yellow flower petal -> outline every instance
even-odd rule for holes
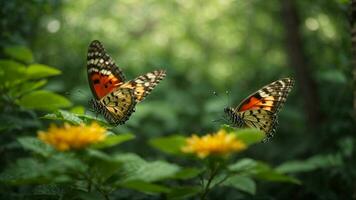
[[[182,152],[187,153],[191,153],[195,154],[200,158],[204,158],[210,155],[214,155],[223,156],[228,155],[234,152],[238,152],[243,150],[247,147],[241,140],[236,139],[236,135],[231,133],[227,133],[223,128],[214,134],[208,134],[199,138],[196,134],[186,139],[186,145],[181,148]]]
[[[104,140],[106,136],[106,129],[102,127],[97,123],[93,123],[90,125],[86,125],[82,124],[78,126],[75,126],[65,123],[63,127],[58,127],[52,124],[49,128],[47,132],[43,131],[38,131],[38,138],[44,142],[50,144],[55,148],[60,151],[65,151],[73,149],[81,149],[91,144]]]

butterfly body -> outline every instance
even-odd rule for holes
[[[288,95],[292,88],[294,84],[294,80],[290,78],[283,78],[267,85],[263,87],[242,101],[236,108],[228,107],[223,110],[228,120],[233,126],[238,128],[245,127],[257,128],[265,133],[266,137],[265,141],[272,137],[276,130],[277,124],[278,126],[277,114],[285,102]]]
[[[136,104],[142,101],[152,90],[165,76],[166,74],[164,70],[156,70],[140,76],[130,81],[126,81],[121,69],[117,67],[113,60],[106,52],[103,46],[99,41],[95,40],[89,46],[87,57],[87,68],[89,84],[94,97],[89,103],[93,108],[95,112],[104,116],[104,117],[110,124],[115,125],[124,124],[135,110]]]

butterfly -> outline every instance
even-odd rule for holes
[[[283,78],[267,85],[263,87],[259,90],[249,96],[241,102],[238,106],[234,108],[230,107],[225,107],[224,112],[229,122],[235,127],[247,127],[256,128],[264,132],[266,135],[264,142],[268,141],[275,134],[276,128],[278,124],[277,115],[278,112],[286,101],[288,95],[294,85],[294,80],[291,78]]]
[[[95,112],[104,116],[104,117],[110,124],[115,125],[124,124],[129,118],[131,114],[135,111],[135,107],[137,103],[141,102],[166,75],[165,70],[156,70],[140,76],[127,82],[122,71],[115,63],[98,40],[94,40],[89,45],[87,57],[87,71],[89,84],[94,98],[89,101],[89,103],[93,108]]]

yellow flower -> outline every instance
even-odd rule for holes
[[[241,140],[236,139],[236,135],[232,133],[227,133],[223,128],[215,134],[210,134],[200,137],[196,135],[191,136],[191,137],[186,139],[186,144],[181,150],[185,153],[195,153],[199,158],[204,158],[210,155],[216,155],[223,156],[228,155],[233,152],[243,151],[247,147]]]
[[[60,151],[66,151],[72,149],[81,149],[91,144],[104,140],[106,136],[106,129],[100,126],[96,122],[89,125],[82,124],[78,126],[68,125],[70,124],[65,123],[63,127],[58,127],[52,124],[48,130],[49,131],[38,131],[38,138],[44,142],[50,144],[55,148]]]

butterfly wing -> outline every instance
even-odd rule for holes
[[[273,112],[261,109],[256,109],[258,110],[249,110],[241,112],[238,113],[244,124],[245,125],[252,128],[256,128],[266,133],[266,136],[267,140],[273,136],[276,130],[276,128],[278,124],[277,117]]]
[[[290,78],[283,78],[267,85],[262,88],[245,99],[235,108],[225,108],[225,112],[231,121],[234,126],[238,127],[247,126],[252,128],[256,128],[266,133],[266,140],[273,136],[274,133],[278,124],[277,117],[278,112],[285,102],[288,95],[292,88],[294,84],[294,80]]]
[[[96,99],[99,100],[108,94],[112,92],[120,85],[124,83],[125,78],[122,72],[116,65],[113,60],[106,52],[102,44],[99,41],[95,40],[90,43],[87,56],[87,69],[89,84],[92,92]]]
[[[248,110],[252,110],[261,109],[273,112],[273,113],[277,113],[283,105],[285,103],[286,99],[294,84],[294,80],[291,78],[285,78],[278,80],[269,84],[265,86],[242,101],[235,109],[235,111],[239,112]]]
[[[96,109],[97,111],[102,113],[104,117],[109,123],[113,125],[117,125],[125,123],[134,111],[136,103],[133,89],[125,88],[120,88],[103,97],[100,101],[97,101],[99,108]]]
[[[121,85],[120,88],[126,88],[133,89],[134,93],[135,99],[137,103],[143,100],[153,89],[166,75],[166,72],[163,70],[155,70],[155,71],[147,73],[147,74],[140,76],[135,79]]]

